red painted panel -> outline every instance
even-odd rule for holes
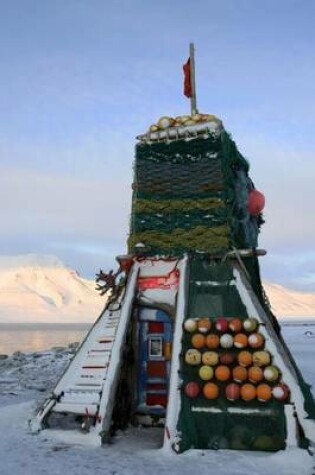
[[[149,407],[150,406],[158,405],[166,407],[167,403],[167,397],[166,395],[154,394],[147,394],[146,399],[146,403]]]
[[[148,331],[150,333],[163,333],[164,331],[164,326],[163,322],[159,322],[151,321],[153,322],[149,322],[149,326]]]
[[[147,371],[148,377],[166,377],[166,365],[165,361],[148,361],[147,364]]]
[[[157,391],[157,390],[161,391],[166,391],[167,387],[166,388],[166,384],[156,383],[151,383],[147,385],[147,391]]]
[[[176,268],[167,274],[163,276],[156,276],[138,277],[138,286],[139,290],[143,291],[149,289],[173,289],[177,288],[179,281],[179,272]]]

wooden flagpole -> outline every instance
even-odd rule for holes
[[[191,115],[196,114],[198,113],[197,104],[196,94],[195,73],[195,59],[194,54],[195,50],[194,47],[194,43],[190,43],[190,72],[191,92],[191,96],[190,100],[191,104]]]

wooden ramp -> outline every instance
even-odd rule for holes
[[[135,263],[129,275],[126,287],[122,289],[117,299],[109,304],[91,329],[82,343],[73,359],[62,376],[52,394],[45,402],[36,415],[30,422],[30,427],[33,432],[41,430],[52,413],[61,413],[81,415],[92,422],[89,434],[98,436],[94,438],[100,444],[108,435],[114,403],[114,399],[119,378],[124,344],[129,321],[131,316],[139,269],[139,264]]]

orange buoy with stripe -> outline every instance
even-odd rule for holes
[[[245,401],[247,402],[252,400],[256,398],[256,389],[254,385],[249,383],[247,383],[241,386],[241,398]]]

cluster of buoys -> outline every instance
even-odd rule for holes
[[[276,433],[273,433],[269,427],[269,433],[260,433],[259,429],[251,427],[247,425],[240,425],[236,424],[227,430],[225,435],[219,434],[219,433],[212,436],[209,441],[209,448],[217,450],[220,449],[253,450],[260,450],[273,451],[283,449],[285,446],[285,442],[283,436]]]
[[[172,127],[190,126],[205,122],[213,121],[218,123],[222,122],[214,115],[210,114],[206,114],[196,113],[198,114],[178,116],[174,118],[168,116],[164,116],[159,119],[156,124],[152,124],[149,129],[150,133],[168,129]]]
[[[209,400],[213,400],[222,397],[232,402],[240,400],[247,402],[255,400],[266,402],[271,400],[286,401],[289,396],[289,389],[281,380],[281,372],[272,362],[272,356],[265,348],[265,336],[259,332],[259,321],[254,318],[228,318],[220,317],[215,319],[208,318],[188,319],[184,322],[184,329],[190,340],[190,348],[185,352],[184,361],[188,366],[195,367],[194,380],[187,383],[184,388],[185,394],[190,398],[195,398],[200,395]]]

